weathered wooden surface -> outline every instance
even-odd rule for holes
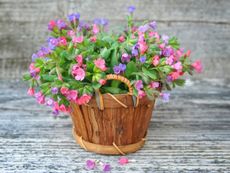
[[[119,24],[123,24],[127,8],[130,4],[137,6],[135,17],[139,22],[148,19],[152,19],[157,20],[159,25],[158,29],[161,33],[165,33],[171,35],[177,35],[183,46],[183,47],[191,49],[193,53],[193,57],[202,59],[206,70],[199,78],[207,77],[216,78],[224,77],[229,79],[230,67],[229,63],[230,53],[229,41],[230,39],[230,1],[228,0],[163,0],[115,0],[111,1],[105,0],[48,0],[0,0],[0,78],[16,78],[20,77],[27,67],[30,60],[31,55],[45,42],[47,34],[47,24],[50,19],[64,16],[69,12],[77,11],[81,13],[83,20],[91,21],[97,17],[109,18],[111,24],[111,28],[117,29]]]
[[[86,152],[76,144],[71,134],[71,120],[62,118],[57,119],[53,119],[49,110],[43,106],[37,105],[33,98],[29,98],[25,93],[25,86],[17,82],[1,81],[0,90],[0,173],[45,173],[49,172],[62,173],[66,173],[87,172],[84,168],[85,161],[90,158],[108,162],[112,165],[114,173],[125,172],[135,173],[170,172],[205,172],[209,173],[230,172],[230,80],[207,80],[205,81],[190,81],[184,89],[178,89],[173,92],[171,102],[163,104],[158,100],[156,108],[151,121],[146,143],[143,149],[133,154],[128,155],[128,158],[137,160],[135,163],[131,163],[125,166],[120,166],[116,163],[119,157],[115,156],[103,156]]]

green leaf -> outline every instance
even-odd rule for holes
[[[30,74],[24,74],[23,76],[23,80],[26,81],[30,80],[32,78]]]
[[[103,90],[108,93],[115,94],[120,94],[128,92],[127,91],[119,89],[121,88],[111,87],[103,87]]]
[[[183,79],[177,79],[172,82],[178,86],[184,86],[185,82],[185,80]]]
[[[44,74],[45,75],[41,75],[41,79],[49,82],[53,82],[56,78],[57,79],[56,75],[52,75]]]
[[[92,86],[95,90],[100,88],[101,86],[101,84],[96,82],[92,83]]]
[[[151,78],[151,79],[156,80],[158,79],[157,71],[153,69],[152,70],[148,70],[144,67],[142,67],[142,69],[143,73]]]
[[[159,70],[165,73],[166,74],[170,74],[168,73],[172,72],[173,68],[170,66],[166,65],[166,66],[159,67]]]
[[[113,67],[118,64],[118,58],[117,53],[117,49],[113,49],[115,50],[112,50],[111,57],[111,66]]]
[[[133,72],[137,72],[137,68],[135,63],[132,61],[131,61],[127,64],[125,74],[126,77],[130,77],[131,76]]]
[[[35,60],[35,67],[36,67],[40,68],[44,66],[45,62],[44,59],[38,58]]]
[[[107,59],[109,56],[111,52],[111,49],[107,49],[106,47],[101,51],[100,55],[105,59]]]
[[[173,37],[169,39],[169,45],[171,46],[175,49],[179,49],[180,45],[177,38],[175,37]]]

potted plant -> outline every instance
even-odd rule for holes
[[[165,102],[169,99],[169,94],[164,92],[177,86],[181,86],[186,82],[182,77],[185,73],[192,74],[194,70],[201,73],[202,67],[199,60],[192,63],[190,59],[190,51],[185,52],[180,46],[176,37],[169,37],[166,35],[159,35],[156,29],[157,25],[155,21],[145,22],[139,26],[134,23],[133,14],[135,7],[131,6],[127,18],[127,26],[123,32],[107,32],[107,26],[108,22],[104,19],[97,19],[92,23],[87,23],[80,20],[80,14],[77,13],[69,15],[67,21],[61,19],[57,20],[51,20],[48,25],[50,33],[46,46],[42,46],[37,52],[32,55],[32,62],[29,67],[29,73],[24,75],[24,80],[29,81],[30,86],[28,90],[28,94],[36,98],[37,102],[51,107],[55,116],[60,112],[70,113],[73,123],[73,135],[78,143],[86,150],[104,154],[123,154],[134,152],[143,146],[154,106],[155,101],[158,96],[162,97]]]

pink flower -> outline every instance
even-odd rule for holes
[[[106,84],[106,80],[104,79],[100,79],[99,82],[101,85],[105,85]]]
[[[85,77],[86,74],[85,71],[81,68],[80,67],[76,69],[72,69],[72,73],[76,80],[82,81]]]
[[[166,64],[171,65],[172,65],[173,61],[174,61],[174,57],[172,55],[166,58]]]
[[[97,38],[96,36],[92,36],[91,38],[90,36],[90,41],[92,42],[96,42]]]
[[[70,100],[76,100],[78,96],[78,91],[74,90],[70,90],[67,94],[67,99]]]
[[[140,49],[140,53],[143,54],[147,51],[148,47],[146,43],[144,42],[139,42]]]
[[[35,64],[33,63],[31,63],[29,67],[29,70],[32,71],[33,70],[37,73],[41,72],[40,71],[40,68],[35,67]]]
[[[160,50],[161,49],[164,49],[165,48],[165,44],[163,43],[159,45]]]
[[[144,91],[142,90],[138,90],[138,97],[141,98],[145,97],[146,95]]]
[[[56,22],[53,20],[51,20],[48,25],[48,29],[52,31],[56,25]]]
[[[141,80],[137,80],[134,85],[137,90],[141,90],[143,87],[143,81]]]
[[[189,57],[191,53],[191,50],[188,50],[185,55],[187,57]]]
[[[82,66],[83,62],[83,58],[82,55],[77,55],[76,58],[75,58],[79,66]]]
[[[59,110],[59,106],[58,102],[55,102],[54,100],[53,106],[53,110]]]
[[[60,92],[62,93],[60,94],[67,95],[69,91],[69,89],[65,87],[61,87]]]
[[[181,71],[183,67],[182,66],[181,62],[178,62],[174,64],[173,63],[172,67],[177,70],[180,71]]]
[[[161,85],[160,84],[159,82],[154,82],[154,81],[150,83],[150,87],[153,88],[157,88]]]
[[[92,96],[91,95],[83,94],[81,97],[76,99],[76,103],[80,105],[85,104],[89,102]]]
[[[149,33],[149,37],[153,37],[155,34],[155,32],[151,31]]]
[[[201,73],[203,71],[203,67],[200,60],[196,60],[192,65],[192,66],[195,70],[197,73]]]
[[[122,43],[123,42],[125,41],[125,37],[123,35],[118,38],[118,42]]]
[[[86,163],[86,169],[90,170],[94,170],[92,169],[96,168],[96,164],[95,161],[91,160],[87,160]]]
[[[100,58],[96,60],[94,60],[94,62],[95,66],[103,71],[106,71],[107,69],[107,67],[105,65],[105,60],[101,58]]]
[[[176,51],[176,55],[178,58],[179,59],[183,54],[183,53],[180,49]]]
[[[73,36],[72,38],[72,42],[75,43],[82,43],[84,39],[84,37],[82,36],[78,36],[80,37]]]
[[[59,110],[63,112],[67,112],[67,110],[68,110],[64,104],[61,104],[59,108]]]
[[[118,162],[120,165],[124,165],[128,163],[129,161],[127,157],[121,157],[118,161]]]
[[[67,41],[65,37],[63,36],[59,38],[59,45],[64,46],[68,45],[67,44]]]
[[[27,92],[28,95],[33,96],[34,96],[35,91],[34,88],[29,88]]]
[[[69,30],[67,33],[68,36],[73,37],[75,34],[76,33],[72,30]]]
[[[99,32],[99,27],[95,24],[93,24],[93,33],[96,34]]]
[[[179,78],[180,76],[180,72],[176,71],[177,72],[172,72],[170,75],[173,81],[174,80],[175,80]]]
[[[155,66],[157,66],[159,63],[160,59],[158,55],[155,55],[153,58],[153,62],[151,63]]]

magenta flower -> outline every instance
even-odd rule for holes
[[[57,94],[58,93],[58,89],[59,88],[55,87],[51,89],[51,93],[53,94]]]
[[[84,39],[84,37],[82,36],[78,36],[80,37],[73,36],[72,38],[72,42],[75,43],[82,43]]]
[[[118,161],[119,164],[122,165],[128,164],[129,161],[127,157],[121,157]]]
[[[141,80],[137,80],[134,85],[137,90],[141,90],[143,87],[143,81]]]
[[[66,87],[61,87],[60,91],[62,95],[67,95],[69,91],[70,90]]]
[[[103,71],[106,71],[107,69],[107,68],[105,64],[105,60],[101,58],[97,58],[99,59],[94,60],[94,63],[96,67]]]
[[[124,64],[124,62],[129,62],[131,57],[129,54],[125,53],[123,53],[121,59],[121,60]]]
[[[174,54],[174,50],[170,47],[166,47],[163,51],[162,54],[166,57],[168,57]]]
[[[150,87],[153,88],[157,88],[161,85],[159,84],[161,83],[157,82],[152,81],[150,84]]]
[[[83,94],[81,97],[76,99],[76,103],[80,105],[82,105],[88,103],[92,97],[92,96],[87,94]]]
[[[95,24],[93,24],[93,33],[96,34],[99,32],[99,27]]]
[[[140,53],[143,54],[147,51],[148,47],[149,46],[145,43],[147,42],[138,42],[140,50]]]
[[[103,171],[106,172],[107,172],[111,171],[111,166],[108,164],[104,164],[103,167]]]
[[[82,55],[77,55],[77,57],[75,58],[78,64],[78,66],[82,66],[83,62],[83,59]]]
[[[169,102],[170,96],[170,94],[168,93],[161,93],[160,95],[162,98],[163,102]]]
[[[36,99],[39,104],[44,104],[45,102],[45,96],[40,92],[38,93],[36,93],[35,96]]]
[[[61,104],[59,108],[60,111],[63,112],[68,112],[68,108],[63,104]]]
[[[196,60],[192,65],[192,66],[195,70],[197,73],[201,73],[203,69],[203,67],[200,60]]]
[[[56,22],[53,20],[51,20],[48,25],[48,30],[53,31],[56,26]]]
[[[145,97],[146,95],[146,93],[142,90],[138,90],[138,97],[141,98]]]
[[[78,95],[78,91],[74,90],[69,90],[69,92],[67,94],[67,99],[70,100],[74,100],[75,101],[77,99]]]
[[[95,161],[91,160],[87,160],[86,163],[86,169],[91,170],[95,169],[96,168],[96,164]]]
[[[59,40],[58,44],[61,46],[66,46],[67,45],[67,41],[65,37],[63,36],[59,38]]]

